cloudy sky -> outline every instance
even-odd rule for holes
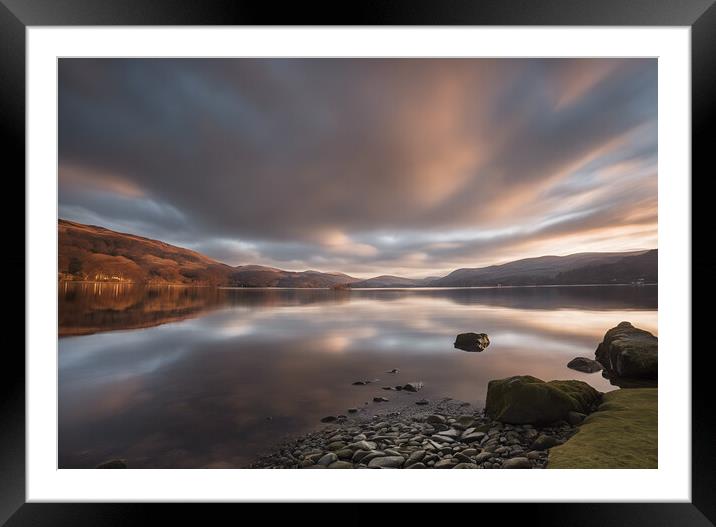
[[[360,277],[387,274],[421,277],[533,256],[655,248],[657,244],[657,61],[653,59],[61,59],[59,63],[59,217],[150,237],[199,251],[228,264],[265,264],[291,270],[343,271]]]

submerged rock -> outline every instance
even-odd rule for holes
[[[374,397],[373,400],[375,402],[387,402],[390,400],[384,397]]]
[[[490,343],[488,335],[484,333],[463,333],[457,335],[454,345],[455,348],[465,351],[473,351],[482,352]]]
[[[336,421],[337,418],[334,416],[326,416],[321,419],[321,422],[326,423],[330,423]]]
[[[634,327],[630,322],[623,322],[606,332],[602,342],[598,346],[595,354],[596,358],[603,366],[608,377],[613,377],[629,379],[646,379],[656,381],[658,372],[658,338],[647,331]]]
[[[599,362],[595,360],[583,357],[576,357],[570,361],[567,365],[568,368],[579,371],[585,373],[594,373],[602,370],[603,368]]]
[[[600,401],[601,393],[582,381],[573,380],[545,382],[532,376],[515,376],[509,378],[489,381],[488,386],[485,411],[490,418],[506,423],[515,424],[545,424],[567,419],[570,411],[588,414]]]
[[[419,382],[411,382],[406,384],[402,386],[402,390],[406,391],[415,392],[419,391],[423,387],[423,383],[418,381]]]

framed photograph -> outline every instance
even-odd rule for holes
[[[98,525],[159,516],[136,503],[407,502],[503,503],[532,522],[589,525],[712,525],[716,519],[712,417],[705,359],[693,347],[692,271],[694,230],[710,221],[694,215],[694,172],[705,172],[715,84],[716,10],[712,0],[632,2],[545,1],[525,8],[522,2],[378,3],[360,7],[351,18],[313,6],[276,12],[251,2],[61,2],[0,0],[3,116],[14,173],[24,173],[25,243],[25,357],[15,354],[3,397],[0,520],[10,525],[74,523],[73,517]],[[711,285],[700,281],[697,295],[705,296]]]

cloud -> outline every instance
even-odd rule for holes
[[[254,263],[347,271],[368,275],[386,272],[422,275],[513,257],[554,252],[553,246],[574,253],[588,246],[609,250],[609,239],[598,241],[601,232],[624,232],[613,246],[640,248],[656,244],[657,66],[656,59],[60,59],[59,67],[60,212],[80,221],[87,217],[111,228],[120,225],[136,228],[138,233],[193,247],[233,264]],[[573,240],[572,250],[564,248],[566,239]]]

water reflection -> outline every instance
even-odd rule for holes
[[[624,320],[657,334],[656,287],[639,287],[346,291],[126,287],[103,291],[86,284],[60,288],[60,334],[96,333],[60,339],[60,467],[90,467],[111,457],[128,458],[131,467],[241,467],[257,453],[286,434],[304,432],[316,426],[323,415],[342,413],[349,407],[375,408],[372,397],[387,395],[380,387],[419,380],[426,383],[420,394],[387,392],[393,403],[448,395],[482,406],[488,380],[516,374],[530,374],[544,379],[569,378],[583,379],[604,392],[615,388],[599,374],[587,374],[567,369],[565,364],[576,356],[591,356],[606,330]],[[456,334],[471,331],[488,333],[491,344],[483,353],[466,353],[452,347]],[[352,386],[354,380],[377,377],[385,381],[366,386]],[[394,368],[401,370],[397,376],[383,373]]]

